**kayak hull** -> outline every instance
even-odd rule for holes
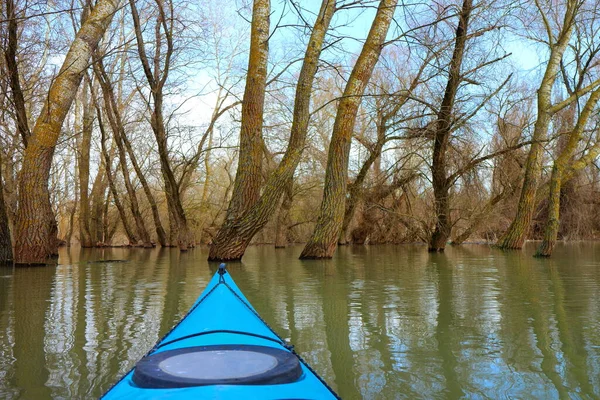
[[[146,357],[156,357],[161,353],[187,348],[210,348],[208,346],[258,346],[276,349],[272,352],[287,352],[299,358],[301,371],[297,379],[290,383],[268,384],[212,384],[188,387],[166,388],[144,388],[136,384],[134,379],[135,367],[102,397],[108,400],[117,399],[260,399],[332,399],[339,398],[326,384],[260,317],[226,271],[220,269],[211,280],[202,294],[196,301],[187,315],[150,351]]]

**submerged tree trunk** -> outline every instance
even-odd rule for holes
[[[536,256],[545,257],[549,257],[552,253],[557,240],[560,222],[560,196],[563,179],[565,171],[576,149],[588,120],[600,98],[600,89],[596,89],[589,97],[580,115],[574,128],[569,134],[568,142],[554,163],[550,183],[550,191],[548,195],[548,213],[544,235],[544,238],[537,251]]]
[[[461,67],[464,56],[466,42],[468,38],[468,30],[470,15],[473,8],[472,0],[464,0],[456,32],[454,49],[449,68],[449,75],[444,95],[438,114],[435,128],[432,163],[432,183],[435,201],[436,223],[435,229],[429,241],[429,251],[439,252],[444,251],[447,241],[451,234],[452,222],[451,223],[449,191],[452,184],[448,179],[446,161],[453,119],[453,109],[457,91],[462,80],[461,73]]]
[[[0,265],[6,263],[12,262],[13,258],[11,236],[10,237],[9,223],[4,200],[4,189],[2,171],[2,163],[0,160]]]
[[[268,16],[269,2],[256,1],[255,5],[261,6],[253,18],[253,34],[247,86],[242,109],[242,126],[240,146],[240,159],[231,202],[225,220],[210,249],[209,259],[214,260],[240,259],[253,237],[269,220],[276,210],[282,195],[290,184],[304,149],[310,114],[310,102],[313,83],[325,37],[335,10],[335,1],[323,0],[321,7],[313,28],[300,73],[296,90],[293,118],[289,142],[285,153],[279,165],[270,175],[259,198],[261,173],[260,168],[262,157],[262,113],[266,75],[266,67],[268,52]],[[252,164],[251,172],[244,169]],[[260,91],[256,92],[257,88],[258,84],[262,85]]]
[[[498,247],[506,249],[521,249],[524,243],[532,222],[536,204],[535,200],[539,181],[541,177],[541,159],[543,148],[543,142],[546,138],[552,115],[552,88],[556,79],[561,61],[570,39],[573,30],[575,17],[579,3],[575,0],[568,0],[562,28],[557,42],[551,45],[550,55],[544,76],[537,92],[537,119],[535,123],[531,147],[526,162],[524,179],[516,215],[507,231],[497,243]]]
[[[19,202],[16,226],[15,261],[19,264],[44,264],[48,258],[56,254],[58,249],[57,234],[57,226],[50,202],[48,183],[55,147],[59,137],[64,120],[75,97],[85,71],[89,65],[90,56],[102,37],[119,5],[119,0],[100,0],[94,7],[89,16],[78,31],[59,72],[49,90],[47,99],[44,104],[26,148],[19,177]]]
[[[380,55],[398,0],[381,0],[376,15],[365,43],[349,78],[342,98],[339,103],[329,149],[324,189],[324,195],[315,229],[300,256],[301,259],[322,258],[331,258],[335,250],[342,226],[344,218],[349,156],[351,141],[358,109],[365,89]]]

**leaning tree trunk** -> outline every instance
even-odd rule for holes
[[[560,221],[560,197],[561,187],[565,171],[576,149],[588,120],[600,98],[600,88],[592,93],[588,99],[579,117],[575,126],[569,135],[569,139],[564,149],[554,163],[551,177],[550,186],[548,213],[544,235],[544,238],[537,251],[536,256],[547,257],[551,255],[557,240]]]
[[[286,152],[278,166],[270,175],[258,200],[247,201],[260,193],[260,167],[257,175],[250,178],[242,167],[248,163],[256,163],[255,167],[260,165],[262,158],[262,144],[259,150],[254,150],[254,141],[262,141],[262,121],[259,125],[252,119],[262,117],[262,104],[264,100],[264,84],[268,51],[266,41],[268,37],[268,1],[267,10],[261,9],[257,16],[255,35],[259,38],[264,36],[262,25],[267,24],[265,42],[256,51],[255,59],[250,58],[249,65],[255,71],[249,75],[243,106],[248,108],[246,121],[249,126],[242,128],[240,146],[240,162],[236,179],[232,199],[223,225],[211,245],[209,259],[214,260],[222,260],[241,259],[252,238],[269,220],[274,213],[281,197],[293,176],[304,149],[310,115],[310,102],[313,82],[326,33],[335,10],[335,1],[323,0],[320,10],[314,25],[299,76],[296,91],[293,118],[290,137]],[[256,92],[250,86],[260,78],[263,86],[262,92]],[[257,47],[262,43],[253,37],[251,46]],[[260,102],[260,114],[256,113],[253,103]],[[250,197],[244,197],[246,193],[253,192]],[[248,184],[247,180],[253,180],[255,184]],[[261,24],[259,19],[267,19]],[[257,136],[250,140],[251,135]],[[259,60],[261,65],[255,65]]]
[[[12,246],[9,227],[9,223],[4,200],[4,190],[2,172],[2,163],[0,160],[0,265],[2,264],[11,262],[13,259]]]
[[[50,202],[48,183],[54,152],[64,120],[75,97],[85,71],[88,67],[91,54],[102,37],[119,5],[118,0],[99,0],[77,33],[58,74],[50,87],[47,97],[26,148],[19,177],[19,202],[16,225],[15,261],[19,264],[42,264],[58,251],[57,226]]]
[[[242,107],[240,138],[238,164],[232,195],[226,214],[224,222],[212,242],[209,253],[209,260],[221,260],[240,259],[247,247],[245,237],[240,237],[238,226],[240,217],[256,203],[260,195],[262,175],[263,141],[262,137],[264,102],[266,90],[266,85],[268,58],[270,19],[270,0],[254,0],[252,13],[250,46],[247,77]]]
[[[498,247],[506,249],[521,249],[524,243],[532,222],[536,204],[536,194],[541,174],[541,159],[543,148],[543,142],[547,136],[547,132],[552,116],[551,112],[552,88],[556,79],[562,58],[570,39],[574,25],[574,20],[579,2],[568,0],[562,29],[556,43],[552,45],[550,55],[544,76],[537,92],[537,117],[532,138],[532,143],[525,166],[525,173],[516,215],[507,231],[497,243]]]
[[[364,91],[378,60],[397,4],[397,0],[381,0],[377,12],[366,41],[349,78],[342,98],[339,103],[330,144],[326,171],[324,195],[316,225],[312,235],[301,254],[300,259],[323,258],[331,258],[335,251],[344,218],[349,156],[352,135],[358,110]]]

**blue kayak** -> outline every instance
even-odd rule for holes
[[[119,381],[104,395],[103,399],[225,399],[335,399],[339,397],[280,336],[268,326],[246,299],[222,264],[205,289],[188,313],[166,336]]]

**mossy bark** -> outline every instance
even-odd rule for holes
[[[88,67],[91,54],[102,37],[119,5],[117,0],[99,0],[75,36],[61,68],[51,86],[26,148],[19,177],[19,204],[17,215],[15,238],[15,260],[17,264],[44,264],[48,258],[56,254],[58,249],[57,226],[51,205],[48,187],[49,175],[55,148],[66,116],[75,97],[85,71]]]
[[[367,84],[379,58],[398,0],[381,0],[377,12],[362,50],[352,71],[345,88],[343,96],[339,103],[328,153],[323,199],[315,228],[308,242],[300,255],[300,259],[332,258],[343,224],[347,186],[349,154],[354,126],[359,106]]]
[[[255,102],[260,102],[260,116],[262,120],[262,103],[264,99],[264,85],[262,94],[251,91],[245,93],[242,111],[242,128],[240,146],[240,162],[234,188],[231,202],[223,225],[214,239],[210,249],[209,260],[223,260],[240,259],[254,236],[269,220],[275,212],[281,197],[291,181],[304,149],[310,115],[310,102],[313,82],[325,37],[335,10],[335,1],[323,0],[322,4],[311,34],[298,80],[290,138],[286,151],[279,165],[270,175],[259,197],[261,175],[259,167],[257,176],[244,168],[251,165],[250,171],[257,167],[262,159],[262,121],[259,126],[254,125],[244,128],[244,107],[248,108],[246,118],[258,118],[259,107]],[[256,26],[253,26],[253,36],[264,36],[262,41],[252,38],[248,77],[254,79],[247,82],[247,86],[259,79],[266,79],[266,66],[268,51],[266,41],[268,37],[268,11],[263,8],[269,5],[267,1],[257,16]],[[254,149],[254,140],[261,142],[258,149]],[[265,66],[255,65],[258,61]],[[253,50],[257,53],[252,57]],[[252,47],[261,45],[258,49]],[[238,184],[238,176],[241,180]]]
[[[524,243],[532,222],[536,204],[536,194],[541,176],[541,159],[543,148],[543,142],[546,138],[552,115],[551,111],[552,105],[552,88],[556,79],[562,58],[570,39],[574,25],[574,19],[578,6],[576,1],[568,0],[565,14],[561,31],[556,42],[550,48],[550,55],[543,78],[537,93],[537,117],[532,138],[532,143],[525,166],[525,173],[516,215],[507,231],[498,241],[497,246],[506,249],[521,249]]]

